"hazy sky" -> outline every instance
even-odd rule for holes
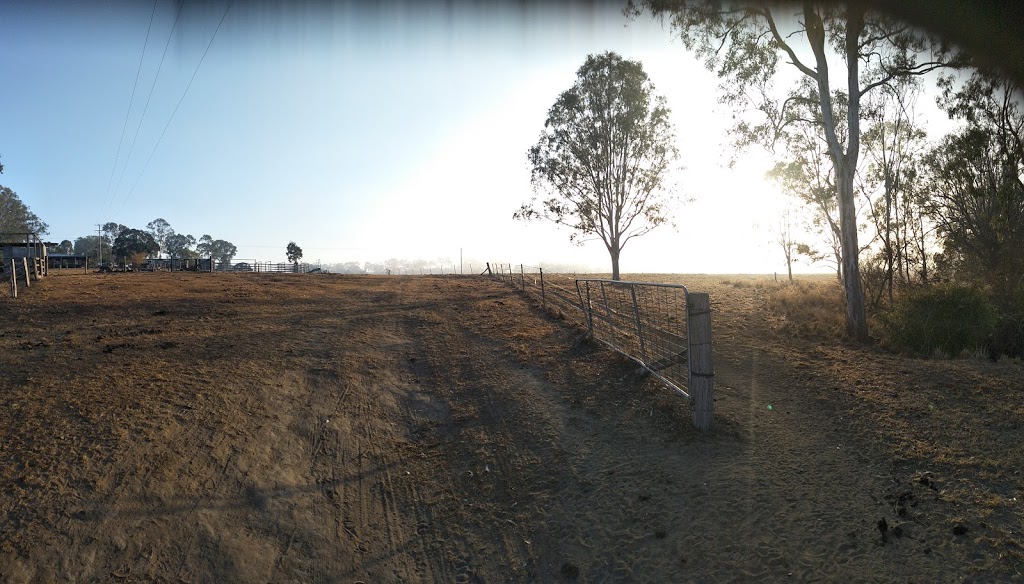
[[[598,9],[523,3],[498,4],[390,3],[384,8],[355,8],[375,3],[234,3],[214,36],[228,2],[184,2],[172,35],[178,3],[156,0],[112,4],[0,2],[0,68],[5,86],[0,96],[0,156],[6,170],[0,179],[50,225],[49,239],[57,241],[96,233],[96,223],[114,221],[138,228],[161,216],[178,232],[228,239],[239,247],[238,258],[283,262],[285,245],[293,239],[305,250],[305,260],[332,262],[446,258],[458,262],[460,247],[467,261],[579,263],[608,269],[607,251],[596,241],[579,248],[569,242],[569,231],[546,224],[514,222],[511,214],[532,195],[525,153],[541,132],[547,109],[572,82],[587,54],[611,50],[641,62],[672,110],[684,171],[677,176],[680,194],[695,199],[675,209],[677,232],[666,228],[629,243],[621,256],[623,272],[772,272],[785,267],[765,228],[777,223],[780,195],[761,178],[770,165],[764,153],[755,150],[729,171],[726,130],[732,113],[716,103],[717,78],[702,67],[661,24],[646,16],[629,22],[617,2]],[[151,13],[155,15],[140,68]]]

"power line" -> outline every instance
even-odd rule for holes
[[[115,198],[134,149],[138,134],[144,121],[152,95],[159,77],[166,54],[182,10],[184,4],[184,0],[180,0],[178,6],[178,10],[170,31],[152,84],[149,92],[143,112],[131,143],[125,164],[122,168],[117,185],[114,190],[114,194],[111,201]]]
[[[125,132],[134,100],[134,97],[140,75],[145,53],[148,46],[148,39],[150,34],[158,0],[154,0],[153,7],[145,39],[142,53],[140,59],[130,99],[120,137],[115,158],[104,196],[103,205],[107,205],[107,199],[110,195],[110,188],[112,183],[112,179],[115,172],[121,149]]]
[[[119,208],[119,212],[131,197],[160,144],[166,131],[187,94],[195,78],[227,15],[235,0],[230,0],[227,7],[197,65],[190,80],[163,129],[154,147],[146,161],[139,175],[128,194]]]

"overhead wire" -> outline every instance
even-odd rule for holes
[[[157,70],[150,88],[144,108],[138,124],[124,165],[120,174],[118,182],[114,190],[111,202],[115,199],[124,175],[131,158],[138,135],[145,118],[151,98],[160,75],[165,57],[182,11],[184,0],[179,0],[177,13],[168,36]]]
[[[129,103],[123,125],[115,158],[104,196],[103,205],[107,205],[107,200],[110,196],[110,190],[114,174],[115,174],[127,125],[130,115],[145,54],[148,47],[148,40],[152,27],[158,0],[154,0],[150,20],[148,25],[143,49],[137,69]]]
[[[187,94],[194,80],[224,21],[235,0],[230,0],[194,71],[181,97],[178,101],[144,165],[131,189],[119,208],[120,211],[131,197],[159,146],[169,126],[180,106]]]

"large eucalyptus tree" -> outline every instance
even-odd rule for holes
[[[892,17],[868,11],[862,3],[825,3],[809,2],[786,4],[753,0],[722,1],[718,0],[630,0],[626,12],[636,16],[647,10],[661,18],[667,17],[687,48],[697,54],[721,79],[721,102],[741,111],[754,111],[754,116],[739,115],[734,130],[735,144],[739,149],[755,143],[773,149],[787,133],[809,123],[826,147],[833,174],[841,242],[848,336],[865,342],[869,336],[858,258],[859,248],[854,184],[861,148],[861,101],[866,94],[905,78],[960,64],[959,59],[945,44]],[[790,87],[775,87],[782,82]]]
[[[597,55],[590,55],[578,71],[575,84],[561,94],[549,110],[544,129],[538,141],[528,152],[535,192],[547,192],[548,198],[538,201],[536,196],[514,213],[514,218],[526,220],[541,218],[572,228],[571,241],[595,236],[603,242],[611,258],[613,279],[619,279],[619,261],[622,248],[630,239],[640,236],[669,221],[671,192],[664,188],[666,176],[678,155],[674,142],[674,133],[664,97],[655,94],[653,85],[639,62],[625,59],[612,51]]]

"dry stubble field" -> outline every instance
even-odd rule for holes
[[[482,278],[165,274],[57,275],[0,304],[0,577],[7,582],[97,581],[228,582],[748,582],[753,581],[1024,582],[1024,450],[1019,429],[1024,413],[1021,363],[971,360],[936,361],[894,356],[877,349],[795,339],[779,315],[767,314],[764,282],[752,277],[673,277],[712,295],[716,341],[717,427],[706,435],[690,429],[687,403],[608,350],[582,340],[574,320],[557,318],[505,285]]]

